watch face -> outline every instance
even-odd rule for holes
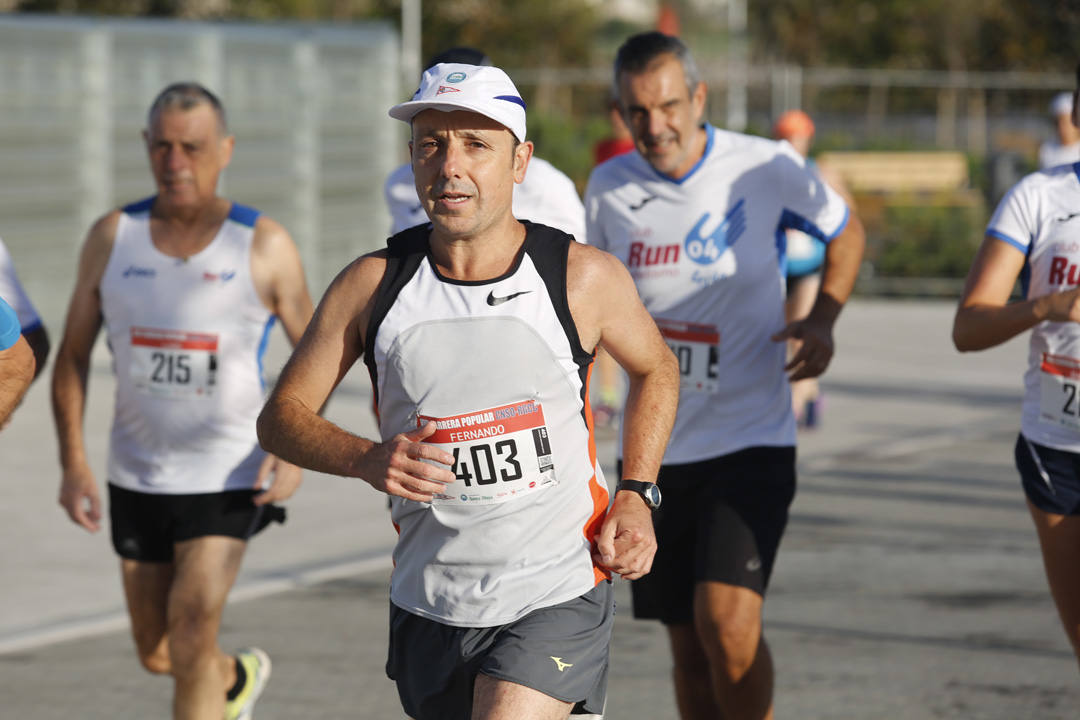
[[[655,509],[659,507],[661,503],[661,494],[659,488],[654,484],[650,484],[644,492],[645,499],[650,508]]]

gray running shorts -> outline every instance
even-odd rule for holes
[[[550,607],[538,609],[510,624],[493,627],[474,628],[456,627],[415,615],[390,604],[390,639],[386,672],[396,683],[404,711],[415,720],[469,720],[472,710],[474,680],[479,673],[529,687],[552,697],[575,704],[573,714],[602,714],[607,682],[610,640],[614,617],[614,599],[611,581],[603,581],[584,595]]]

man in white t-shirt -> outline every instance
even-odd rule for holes
[[[516,218],[556,227],[583,243],[585,231],[583,206],[572,179],[545,160],[533,155],[525,179],[514,188],[512,211]],[[388,177],[384,186],[384,196],[392,218],[391,234],[395,234],[412,226],[429,223],[428,218],[418,198],[411,163],[405,163],[394,170]],[[479,49],[458,47],[443,52],[433,57],[427,64],[429,68],[440,63],[461,63],[482,66],[491,66],[491,59]]]
[[[618,50],[614,77],[615,93],[638,150],[612,159],[593,170],[586,193],[587,242],[620,258],[628,267],[645,304],[678,358],[682,377],[678,413],[658,481],[666,500],[653,517],[659,546],[652,573],[633,584],[634,616],[659,619],[667,626],[674,655],[676,696],[683,718],[771,718],[773,665],[761,631],[763,598],[795,489],[795,427],[788,381],[822,374],[833,356],[832,326],[853,287],[864,244],[862,227],[840,196],[815,175],[789,144],[719,130],[704,122],[707,90],[685,45],[675,38],[654,31],[632,37]],[[784,229],[796,227],[828,243],[821,288],[809,316],[784,326]],[[800,339],[799,351],[785,364],[785,340]]]
[[[35,363],[35,379],[44,368],[50,348],[50,341],[46,330],[38,313],[17,277],[13,260],[5,244],[0,239],[0,297],[12,307],[16,314],[23,336],[33,352]]]
[[[1040,145],[1038,157],[1040,169],[1048,169],[1059,165],[1070,164],[1080,161],[1080,129],[1072,122],[1073,104],[1073,93],[1063,92],[1055,96],[1049,107],[1051,117],[1054,123],[1055,138]]]

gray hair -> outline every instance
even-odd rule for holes
[[[169,85],[160,92],[151,104],[148,114],[148,127],[152,127],[155,120],[163,111],[171,109],[189,110],[199,105],[209,105],[216,115],[220,131],[223,136],[227,134],[227,128],[225,110],[219,99],[209,90],[197,82],[178,82]]]
[[[663,55],[670,55],[678,59],[682,66],[688,90],[691,95],[701,81],[701,74],[687,46],[678,38],[654,31],[637,34],[627,39],[618,50],[615,58],[612,91],[612,97],[621,106],[620,78],[623,73],[636,74],[644,72],[654,60]]]

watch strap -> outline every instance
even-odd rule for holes
[[[656,509],[658,503],[655,498],[658,494],[655,483],[630,479],[622,479],[617,483],[616,492],[624,490],[632,491],[638,493],[645,501],[648,506],[652,509]]]

